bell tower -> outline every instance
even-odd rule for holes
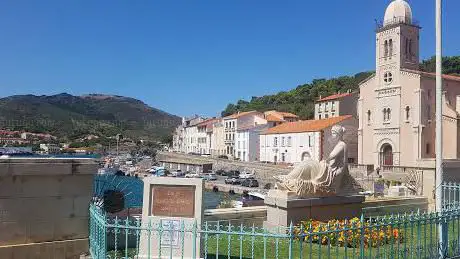
[[[393,84],[398,80],[397,76],[400,69],[405,69],[418,70],[419,66],[419,32],[420,28],[417,22],[412,19],[412,11],[410,5],[404,0],[394,0],[387,8],[385,14],[383,23],[377,25],[376,34],[376,72],[382,84]]]

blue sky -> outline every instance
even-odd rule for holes
[[[64,92],[75,94],[100,93],[124,95],[140,99],[150,105],[178,115],[202,114],[210,116],[218,115],[229,102],[291,89],[312,79],[351,74],[374,69],[375,53],[374,19],[383,19],[384,11],[390,0],[325,0],[321,1],[293,0],[284,1],[278,0],[161,0],[74,0],[66,1],[2,0],[0,6],[0,96],[19,94],[54,94]],[[421,37],[421,57],[425,58],[434,55],[434,0],[411,0],[411,4],[415,17],[423,27]],[[460,0],[444,0],[444,55],[460,55]]]

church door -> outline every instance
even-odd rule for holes
[[[381,149],[380,156],[380,164],[384,166],[392,166],[393,164],[393,156],[392,149],[391,145],[387,144],[384,144]]]

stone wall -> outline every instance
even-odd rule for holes
[[[273,183],[274,181],[273,176],[281,174],[287,174],[293,169],[283,165],[266,164],[258,162],[246,162],[206,157],[188,155],[179,153],[174,153],[160,152],[157,156],[157,160],[165,161],[169,159],[179,159],[188,161],[192,163],[200,162],[203,163],[213,163],[212,170],[219,170],[221,169],[226,170],[236,170],[250,172],[254,171],[257,179],[262,183]]]
[[[15,159],[0,159],[0,258],[72,258],[88,250],[88,234],[89,204],[93,190],[93,176],[97,171],[98,164],[93,159],[77,159],[25,158]],[[54,251],[54,243],[59,240],[59,247],[68,252],[62,257],[62,252],[57,251],[60,256],[48,256],[55,252],[46,253],[42,256],[27,254],[29,250],[33,253],[42,249]]]

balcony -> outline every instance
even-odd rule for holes
[[[419,26],[420,22],[414,19],[411,20],[411,19],[405,16],[402,16],[398,17],[394,17],[393,19],[382,21],[377,21],[376,19],[376,32],[380,32],[390,28],[395,27],[401,24],[412,26],[419,28],[422,28]]]

